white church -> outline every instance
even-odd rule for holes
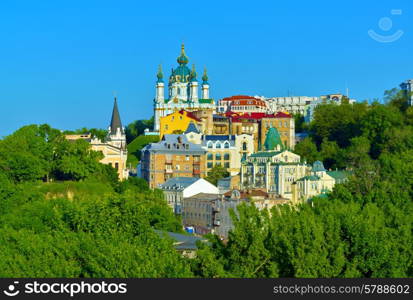
[[[154,101],[154,131],[159,131],[160,125],[160,118],[170,114],[177,110],[197,111],[198,110],[211,109],[215,112],[215,101],[209,97],[209,86],[207,73],[205,68],[202,78],[201,91],[201,97],[199,97],[199,86],[197,78],[197,74],[194,64],[190,70],[187,65],[189,60],[185,53],[184,45],[182,45],[180,55],[177,59],[178,65],[172,72],[169,78],[168,89],[168,95],[165,97],[163,74],[161,66],[159,66],[156,85],[156,95]]]

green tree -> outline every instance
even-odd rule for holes
[[[230,176],[229,171],[228,173],[227,169],[220,165],[216,165],[208,172],[208,176],[205,179],[211,183],[215,185],[217,185],[218,181],[219,180],[227,177]]]

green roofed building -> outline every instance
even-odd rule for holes
[[[177,59],[178,66],[176,68],[172,68],[169,78],[167,95],[165,95],[165,85],[163,72],[160,65],[158,71],[156,85],[156,93],[154,101],[154,130],[159,132],[160,126],[160,118],[168,115],[177,110],[184,110],[191,111],[207,109],[215,111],[215,101],[209,97],[209,80],[206,69],[204,69],[201,85],[201,97],[199,97],[199,83],[197,77],[197,72],[194,64],[191,68],[188,67],[189,59],[185,52],[184,44],[182,45],[180,54]]]
[[[279,135],[275,128],[269,128],[264,145],[265,151],[260,151],[252,154],[242,161],[241,174],[241,184],[244,189],[262,189],[275,196],[290,199],[294,203],[308,200],[310,198],[332,190],[335,184],[344,182],[346,178],[346,173],[342,171],[336,171],[328,172],[321,161],[314,162],[313,165],[308,165],[304,162],[301,162],[300,156],[284,148]]]

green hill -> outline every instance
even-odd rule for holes
[[[136,166],[140,160],[141,153],[140,152],[141,149],[148,144],[156,142],[160,141],[159,140],[159,136],[146,136],[143,135],[136,137],[132,142],[127,145],[128,152],[128,156],[127,165],[131,164],[132,166]]]

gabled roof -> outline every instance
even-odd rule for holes
[[[191,133],[195,133],[199,134],[200,132],[196,125],[192,122],[190,122],[185,132],[184,133],[186,134]]]
[[[313,163],[312,170],[314,172],[322,172],[327,170],[324,167],[323,163],[320,161],[316,161]]]
[[[200,178],[190,177],[175,177],[169,179],[164,183],[160,185],[160,188],[163,189],[172,190],[170,189],[178,190],[182,190],[186,188],[194,183],[199,180],[200,180]]]
[[[200,122],[201,120],[198,118],[191,112],[183,110],[180,110],[179,113],[183,115],[185,115],[190,118],[196,121]]]

